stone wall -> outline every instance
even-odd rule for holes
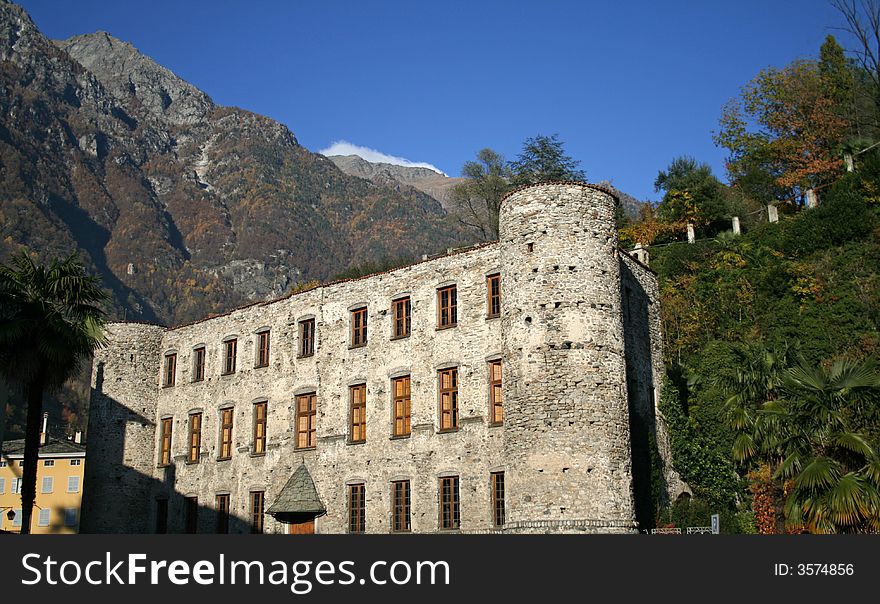
[[[87,439],[85,472],[80,532],[91,533],[120,532],[151,532],[150,517],[151,478],[154,465],[157,377],[160,365],[162,337],[165,331],[162,327],[133,323],[109,325],[106,334],[111,345],[97,351],[93,363],[89,412],[89,430],[91,437]]]
[[[500,220],[504,310],[502,328],[506,394],[505,456],[509,461],[508,515],[513,527],[532,521],[553,521],[540,529],[546,533],[566,520],[597,521],[608,530],[634,528],[624,358],[624,343],[620,296],[620,275],[614,215],[615,201],[607,192],[575,184],[550,187],[530,187],[509,195],[502,205]]]
[[[127,465],[144,476],[150,518],[124,523],[113,513],[98,529],[113,532],[153,530],[157,499],[168,499],[168,532],[184,531],[184,497],[198,497],[200,532],[214,532],[212,509],[217,494],[230,494],[233,533],[248,531],[251,491],[265,491],[267,509],[297,467],[305,462],[328,514],[317,519],[316,532],[347,531],[346,484],[366,484],[366,532],[390,531],[390,481],[410,479],[413,532],[437,532],[439,511],[438,482],[442,476],[459,475],[461,532],[494,532],[489,473],[505,471],[507,532],[633,532],[634,526],[627,389],[620,257],[614,227],[614,199],[600,188],[570,183],[527,187],[510,195],[501,208],[501,241],[364,278],[335,283],[162,332],[143,326],[113,326],[111,348],[103,354],[104,387],[93,392],[93,417],[107,396],[147,418],[141,437],[125,439]],[[459,429],[448,432],[439,431],[438,370],[459,368]],[[317,392],[317,447],[301,451],[295,447],[295,395]],[[392,378],[411,376],[412,434],[406,438],[392,436]],[[496,427],[489,423],[489,360],[502,359],[505,422]],[[366,384],[366,442],[350,443],[349,387]],[[458,320],[456,327],[438,329],[437,288],[453,284],[457,286]],[[393,340],[391,302],[402,295],[412,299],[411,336]],[[268,402],[267,451],[260,456],[253,453],[253,403]],[[188,414],[203,413],[200,462],[187,463]],[[221,408],[234,408],[232,458],[219,460]],[[351,310],[364,307],[368,313],[368,341],[364,347],[351,348]],[[172,464],[159,467],[160,431],[154,428],[163,418],[172,418]],[[501,273],[502,317],[488,317],[487,275]],[[315,356],[300,358],[298,322],[315,318]],[[221,375],[222,342],[237,337],[237,366],[234,374]],[[117,368],[130,349],[153,356],[149,363],[130,373]],[[175,385],[163,388],[161,359],[170,352],[178,354]],[[270,365],[256,368],[258,331],[270,330]],[[660,350],[659,332],[650,327],[646,337],[657,338],[637,362],[657,364]],[[205,381],[193,382],[194,348],[206,348]],[[93,443],[111,423],[90,423]],[[95,451],[90,467],[101,465],[110,451]],[[283,532],[285,526],[267,519],[266,532]],[[654,275],[642,270],[638,278],[650,283]],[[97,482],[113,479],[105,472],[93,478]],[[125,497],[107,505],[126,506]],[[116,376],[112,390],[106,382],[109,375]]]

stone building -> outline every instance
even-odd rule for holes
[[[686,488],[671,468],[665,428],[656,411],[662,372],[658,292],[655,274],[618,248],[614,221],[615,197],[600,186],[567,182],[523,187],[507,195],[501,206],[499,240],[367,277],[336,282],[174,328],[128,323],[109,326],[111,345],[98,353],[94,362],[83,527],[84,532],[514,532],[634,532],[652,516],[649,447],[655,442],[663,466],[661,492],[669,498]]]

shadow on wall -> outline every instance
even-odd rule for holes
[[[251,533],[251,521],[231,514],[219,514],[214,503],[193,501],[174,489],[176,467],[174,463],[164,468],[164,478],[160,480],[152,476],[155,423],[103,393],[103,364],[99,364],[96,373],[95,387],[91,391],[90,434],[87,444],[80,533],[218,533]],[[136,456],[144,461],[140,467],[127,465],[124,454],[126,439],[132,447],[149,447],[145,454]],[[128,463],[137,463],[135,459],[130,459]]]
[[[654,529],[659,508],[669,500],[669,486],[666,479],[667,472],[659,452],[656,438],[655,383],[654,366],[652,359],[649,306],[651,302],[643,287],[621,257],[620,263],[625,342],[626,373],[630,428],[634,506],[640,531]]]

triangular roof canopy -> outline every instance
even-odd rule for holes
[[[268,508],[267,513],[272,515],[281,514],[308,514],[319,515],[324,514],[326,510],[320,500],[313,480],[305,465],[301,464],[284,486],[275,502]]]

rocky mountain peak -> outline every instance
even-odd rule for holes
[[[132,45],[120,40],[105,32],[98,32],[77,36],[55,43],[86,69],[95,75],[112,95],[121,100],[136,98],[141,106],[158,118],[173,125],[194,125],[202,122],[215,105],[209,96],[142,53]]]

